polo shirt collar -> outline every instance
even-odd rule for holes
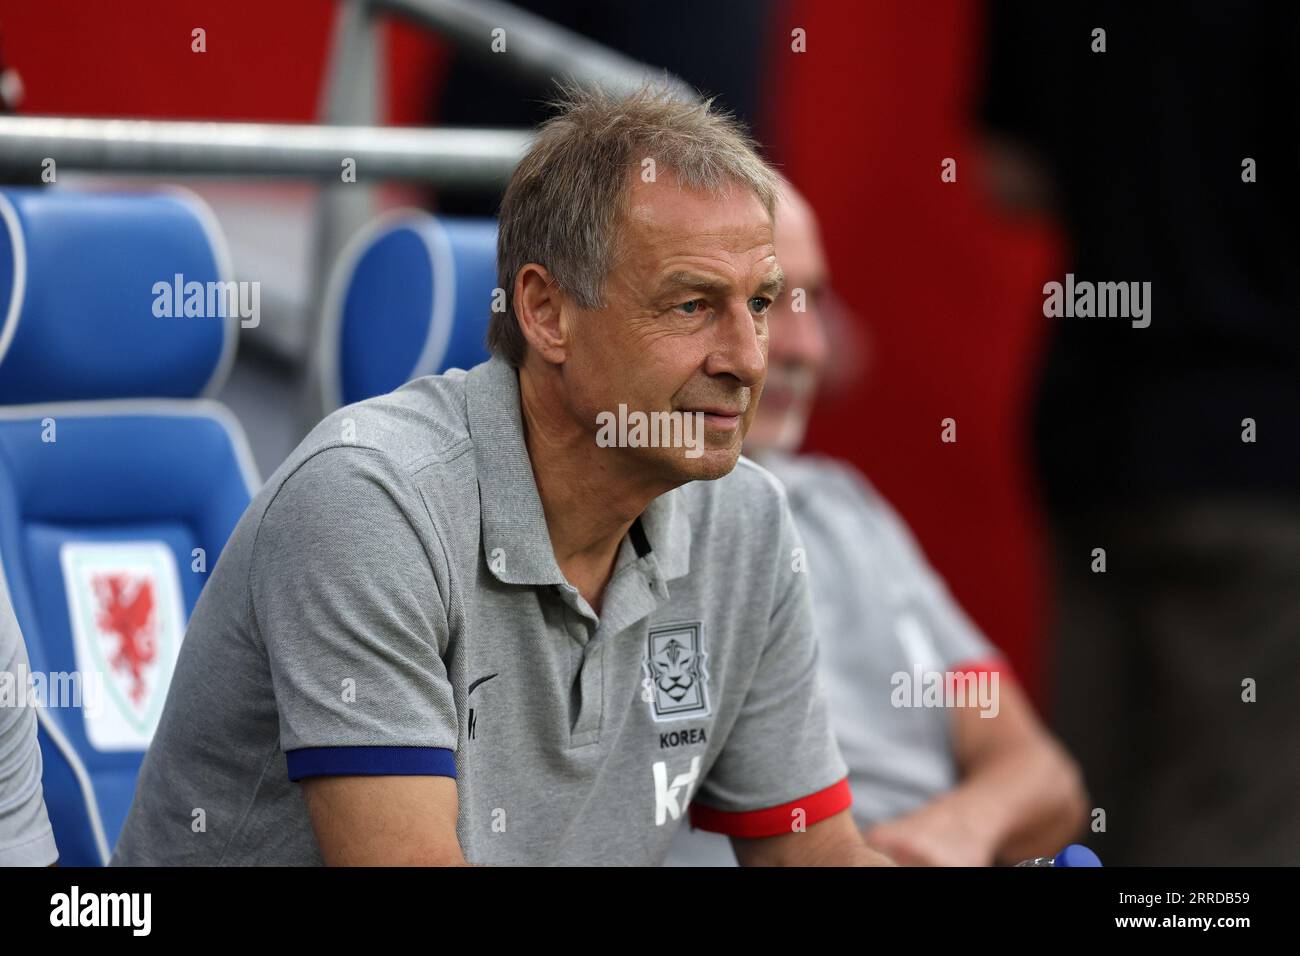
[[[485,560],[497,578],[506,584],[555,585],[567,583],[556,562],[524,437],[517,369],[495,354],[489,360],[468,371],[466,382],[467,417],[477,465]],[[658,596],[667,598],[666,582],[690,572],[691,529],[683,485],[651,501],[639,519],[650,553],[635,558]],[[504,556],[504,561],[493,561],[494,553]]]
[[[641,527],[650,546],[650,554],[641,560],[651,562],[658,578],[665,582],[689,574],[692,533],[684,486],[680,486],[651,501],[640,517]]]

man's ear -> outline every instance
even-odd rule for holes
[[[513,305],[520,329],[532,350],[549,363],[560,364],[566,359],[569,342],[568,331],[562,315],[563,296],[547,268],[539,264],[529,263],[521,268],[515,278]]]

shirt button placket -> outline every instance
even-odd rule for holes
[[[579,713],[572,737],[572,746],[583,746],[599,741],[604,696],[603,663],[603,644],[598,641],[590,641],[586,647],[580,677],[580,696]]]
[[[569,635],[581,650],[578,679],[578,711],[571,725],[570,747],[584,746],[598,741],[603,707],[603,648],[591,633],[581,614],[566,601],[564,609],[565,626]]]

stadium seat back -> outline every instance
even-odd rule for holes
[[[478,364],[489,357],[484,338],[496,295],[496,221],[437,217],[420,211],[400,210],[381,217],[353,238],[332,270],[325,297],[320,361],[324,412],[390,391],[415,378]]]
[[[45,799],[64,866],[106,863],[131,803],[139,768],[161,714],[187,622],[222,548],[260,483],[241,428],[224,406],[199,396],[219,389],[234,353],[234,320],[219,316],[158,315],[162,285],[229,281],[223,242],[205,206],[188,196],[0,189],[4,239],[0,247],[0,305],[6,317],[0,363],[0,560],[28,652],[38,708]]]

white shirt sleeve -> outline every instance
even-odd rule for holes
[[[11,607],[3,573],[0,571],[0,866],[48,866],[57,859],[58,854],[43,797],[42,782],[42,758],[37,739],[37,718],[35,710],[27,705],[29,664],[24,643]]]

